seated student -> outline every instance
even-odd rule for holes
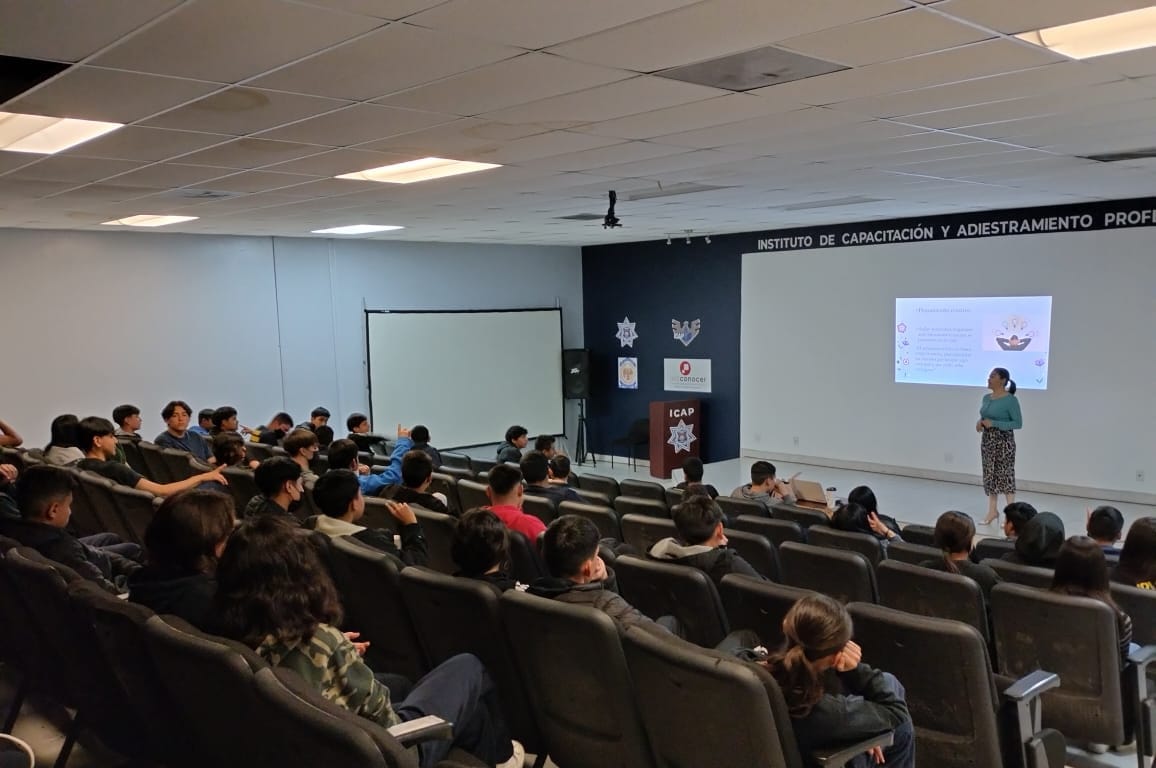
[[[373,452],[377,449],[384,453],[385,438],[380,435],[372,434],[368,417],[362,413],[356,412],[347,417],[346,424],[348,431],[347,437],[355,443],[361,452]]]
[[[503,766],[512,756],[519,761],[509,764],[520,766],[525,753],[511,742],[496,700],[493,685],[479,660],[471,655],[453,656],[419,681],[405,699],[392,702],[389,689],[377,681],[372,670],[361,660],[361,651],[340,629],[342,610],[337,590],[308,540],[277,519],[261,518],[243,523],[231,538],[217,568],[217,604],[222,633],[253,648],[272,665],[293,670],[329,701],[386,727],[432,714],[453,723],[453,739],[424,742],[417,746],[421,768],[432,768],[455,747],[464,749],[491,766]]]
[[[542,452],[532,451],[525,454],[520,461],[520,467],[523,478],[526,484],[524,490],[525,494],[547,498],[556,505],[560,502],[567,501],[585,502],[583,498],[572,488],[567,485],[551,484],[549,480],[549,460]]]
[[[23,439],[16,430],[14,430],[5,420],[0,419],[0,447],[7,447],[14,448],[18,447],[23,443]]]
[[[499,464],[491,470],[488,477],[487,494],[490,501],[489,509],[509,528],[520,532],[533,542],[546,530],[545,524],[539,519],[522,511],[523,488],[521,470],[505,464]]]
[[[408,504],[386,500],[390,514],[399,522],[400,550],[395,544],[392,531],[368,528],[355,524],[364,516],[365,501],[359,485],[357,475],[350,470],[337,469],[326,472],[316,483],[313,489],[313,500],[323,514],[316,518],[314,529],[330,537],[348,536],[395,556],[408,565],[428,565],[427,545],[420,525],[413,511]]]
[[[511,462],[516,463],[520,461],[522,451],[528,443],[528,430],[520,425],[510,426],[505,433],[505,440],[497,449],[496,460],[500,463]]]
[[[387,486],[397,484],[402,481],[401,470],[403,457],[413,447],[408,431],[399,424],[397,430],[397,440],[390,458],[390,464],[380,473],[361,473],[356,443],[348,439],[335,440],[329,447],[327,455],[330,469],[350,469],[358,473],[362,491],[365,495],[376,496]]]
[[[334,441],[335,434],[332,428],[328,425],[323,425],[316,428],[314,431],[318,441],[319,449],[327,452],[329,447]]]
[[[19,508],[15,499],[16,482],[20,473],[20,469],[16,465],[8,463],[0,463],[0,518],[18,519],[20,515]]]
[[[315,430],[319,427],[327,425],[329,419],[331,415],[329,410],[319,405],[310,412],[310,420],[296,426],[295,429],[302,429]]]
[[[188,452],[201,461],[207,462],[212,458],[208,443],[200,433],[192,431],[188,426],[191,413],[188,404],[181,401],[170,401],[162,410],[161,414],[167,426],[166,430],[155,438],[154,443],[163,448],[170,448]]]
[[[300,467],[302,472],[302,482],[309,483],[318,481],[318,476],[311,468],[311,464],[320,449],[320,444],[316,433],[306,429],[295,429],[284,438],[283,446],[290,459]]]
[[[1026,502],[1014,502],[1005,506],[1004,511],[1005,522],[1003,528],[1006,540],[1014,541],[1020,534],[1027,522],[1037,515],[1037,510],[1030,504]]]
[[[392,497],[395,501],[418,505],[428,510],[445,514],[452,514],[446,502],[445,496],[440,493],[435,494],[427,493],[432,481],[433,463],[428,454],[418,449],[409,450],[403,457],[401,469],[402,485],[397,488]]]
[[[215,436],[224,432],[229,432],[241,434],[241,428],[239,423],[237,409],[231,406],[223,406],[214,410],[211,420],[210,436]]]
[[[203,631],[214,631],[213,602],[216,591],[215,568],[235,525],[234,506],[231,496],[194,490],[168,497],[157,510],[144,535],[146,565],[128,578],[129,600],[146,606],[158,614],[175,614]]]
[[[683,463],[682,467],[685,479],[674,487],[684,491],[692,490],[696,487],[700,487],[713,499],[718,498],[718,490],[712,485],[703,483],[704,465],[701,459],[697,457],[688,457]]]
[[[114,534],[100,534],[79,539],[67,531],[76,482],[66,469],[50,465],[37,465],[28,468],[21,477],[16,498],[21,517],[17,519],[0,518],[0,534],[15,540],[52,560],[67,566],[112,594],[119,594],[125,578],[139,567],[140,550],[137,545],[123,542]]]
[[[224,432],[212,438],[211,445],[214,466],[221,468],[233,467],[253,470],[261,463],[256,460],[248,460],[246,442],[242,436],[236,433]]]
[[[57,466],[65,466],[74,465],[84,458],[84,451],[80,449],[77,440],[76,429],[79,421],[78,417],[72,414],[63,414],[52,420],[51,427],[50,441],[43,451],[45,463]]]
[[[915,764],[914,730],[901,683],[892,675],[872,668],[861,662],[862,650],[852,640],[852,622],[844,607],[832,598],[821,594],[812,594],[798,600],[782,621],[786,644],[763,663],[778,683],[786,701],[798,746],[806,761],[818,750],[851,743],[890,731],[895,732],[892,746],[872,750],[849,763],[849,768],[865,768],[879,764],[892,768],[913,768]],[[825,681],[833,670],[841,686],[841,694],[830,693]]]
[[[922,562],[920,566],[940,571],[967,576],[978,584],[986,600],[990,599],[991,590],[1002,580],[998,574],[988,566],[971,562],[970,555],[976,531],[973,519],[967,514],[956,511],[948,511],[939,516],[934,529],[934,543],[943,553],[942,558]]]
[[[860,504],[850,501],[848,503],[838,506],[832,514],[830,522],[831,526],[837,530],[858,533],[866,533],[874,535],[884,546],[892,541],[903,541],[897,530],[897,523],[894,529],[882,520],[877,514],[870,512]]]
[[[293,418],[286,412],[277,412],[270,421],[267,426],[261,429],[255,434],[250,434],[250,438],[261,444],[273,446],[279,445],[283,439],[293,427]]]
[[[730,494],[732,498],[742,498],[761,503],[769,514],[775,503],[792,504],[797,500],[791,492],[789,481],[779,480],[776,476],[776,467],[768,461],[755,461],[750,468],[751,482],[737,488]]]
[[[553,458],[557,453],[555,448],[556,438],[552,435],[540,435],[535,439],[534,451],[544,454],[548,460]]]
[[[203,437],[208,437],[212,434],[213,420],[212,420],[215,409],[209,408],[199,410],[197,417],[197,424],[189,427],[187,430]]]
[[[263,461],[254,472],[254,481],[261,493],[250,500],[242,514],[243,518],[248,518],[269,515],[285,519],[296,526],[297,520],[290,510],[302,500],[304,489],[300,466],[287,457],[276,456]]]
[[[556,453],[549,461],[549,471],[548,482],[552,484],[570,486],[569,480],[571,473],[571,462],[568,457],[560,453]],[[577,494],[581,497],[581,493]]]
[[[1088,537],[1096,541],[1101,547],[1106,555],[1119,555],[1122,551],[1117,545],[1121,537],[1124,525],[1124,519],[1119,510],[1114,507],[1104,505],[1088,511],[1086,528]]]
[[[723,526],[724,513],[713,500],[704,495],[695,494],[687,498],[671,512],[678,534],[678,539],[668,537],[655,543],[649,553],[652,558],[671,561],[699,569],[709,576],[719,586],[723,577],[733,572],[762,580],[767,579],[732,549],[727,548],[728,541]]]
[[[115,435],[119,440],[129,440],[133,442],[141,442],[141,437],[138,433],[142,423],[139,408],[133,405],[128,404],[115,407],[112,414],[112,420],[116,428]]]
[[[81,420],[77,427],[77,437],[85,452],[84,458],[76,465],[78,469],[94,472],[119,484],[164,497],[197,487],[202,483],[213,482],[228,485],[227,481],[221,474],[221,467],[198,474],[181,481],[163,484],[144,478],[129,466],[114,460],[118,446],[113,424],[105,418],[93,416]]]
[[[1129,529],[1118,563],[1112,574],[1111,581],[1143,589],[1156,590],[1156,517],[1145,517],[1134,521]]]
[[[1108,605],[1116,614],[1121,665],[1125,665],[1132,642],[1132,621],[1129,615],[1120,609],[1111,597],[1107,562],[1100,544],[1087,536],[1072,536],[1063,543],[1056,559],[1051,591],[1062,594],[1074,595],[1093,598]]]
[[[873,491],[867,486],[857,486],[851,490],[847,498],[848,503],[860,504],[870,514],[875,517],[889,529],[895,532],[900,532],[900,526],[894,517],[879,513],[877,500]]]
[[[455,528],[451,546],[451,556],[459,571],[454,575],[488,582],[502,592],[519,586],[518,582],[506,572],[509,566],[509,530],[492,511],[482,508],[474,508],[462,515]]]
[[[1018,564],[1043,567],[1054,567],[1065,538],[1064,526],[1060,518],[1049,512],[1041,512],[1029,520],[1022,528],[1015,541],[1015,551],[1003,555],[1001,559]]]
[[[434,470],[438,469],[444,464],[439,450],[430,444],[431,436],[428,428],[423,425],[416,425],[412,429],[410,434],[413,441],[413,448],[424,452],[430,457]]]

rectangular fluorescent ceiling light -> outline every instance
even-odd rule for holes
[[[39,154],[53,154],[65,150],[122,127],[124,124],[67,118],[0,112],[0,150]]]
[[[120,225],[142,227],[157,227],[199,219],[195,216],[150,215],[136,215],[131,217],[103,222],[103,225]]]
[[[393,225],[375,225],[361,224],[321,229],[311,231],[315,234],[332,234],[355,235],[403,229],[403,226]]]
[[[1016,35],[1019,39],[1078,60],[1147,48],[1156,45],[1156,6],[1028,32]]]
[[[337,176],[336,178],[400,184],[406,184],[480,171],[500,167],[496,164],[429,157]]]

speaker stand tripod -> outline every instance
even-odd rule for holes
[[[585,414],[585,399],[578,399],[579,412],[577,426],[576,445],[577,463],[584,466],[587,454],[589,454],[592,465],[596,467],[597,463],[595,455],[592,450],[587,450],[587,426]]]

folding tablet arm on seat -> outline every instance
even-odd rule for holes
[[[1042,693],[1060,686],[1060,677],[1056,674],[1040,669],[1021,678],[1004,691],[1004,697],[1015,705],[1018,740],[1022,768],[1063,768],[1066,748],[1066,741],[1061,733],[1053,729],[1042,729]]]
[[[1156,735],[1156,694],[1149,691],[1147,676],[1148,667],[1156,660],[1156,645],[1147,645],[1130,654],[1127,660],[1132,669],[1134,686],[1136,686],[1136,716],[1138,721],[1135,727],[1137,761],[1140,768],[1146,768],[1146,756],[1153,753],[1153,740]]]
[[[812,757],[822,768],[842,768],[857,757],[876,747],[885,747],[893,745],[894,735],[891,731],[856,743],[832,749],[817,750],[812,753]]]
[[[387,729],[390,734],[406,747],[430,741],[449,740],[453,738],[453,724],[439,717],[432,715],[428,715],[398,724]]]

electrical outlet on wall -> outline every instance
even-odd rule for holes
[[[953,453],[949,452],[944,452],[944,463],[949,464],[953,463],[954,459]]]
[[[762,438],[761,432],[754,432],[752,436],[754,444],[761,444]]]
[[[799,436],[794,436],[793,439],[793,446],[798,447],[800,443],[800,439]]]

